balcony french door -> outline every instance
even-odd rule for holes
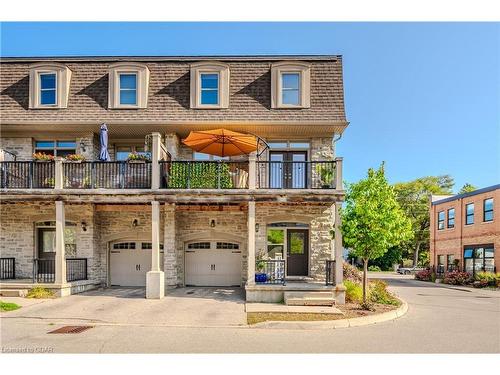
[[[307,188],[307,152],[303,151],[274,151],[270,153],[269,178],[269,187],[275,189],[303,189]]]

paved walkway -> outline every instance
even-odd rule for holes
[[[403,276],[389,275],[384,276],[396,293],[408,302],[409,309],[406,315],[396,320],[369,326],[346,328],[332,330],[304,329],[269,329],[240,326],[193,328],[156,325],[99,325],[83,333],[74,335],[47,335],[47,331],[60,327],[45,320],[13,317],[14,313],[22,315],[20,311],[2,314],[1,324],[2,346],[4,350],[24,348],[51,347],[55,352],[162,353],[318,353],[434,353],[500,353],[500,292],[471,289],[460,290],[412,280]],[[218,303],[224,304],[227,292],[219,292],[216,298],[192,297],[196,307],[201,308],[199,302],[209,302],[214,306],[213,310],[189,311],[191,315],[202,314],[206,318],[219,312],[214,308]],[[145,314],[142,320],[153,323],[152,317],[165,321],[174,305],[165,303],[164,307],[153,315]],[[114,297],[109,302],[108,312],[121,299]],[[136,307],[135,315],[129,319],[136,321],[140,319],[140,309]],[[224,314],[225,319],[233,321],[229,314]],[[173,298],[188,298],[189,294]],[[53,314],[58,313],[58,309],[54,307]],[[76,301],[78,296],[68,297]],[[141,298],[141,303],[150,303]],[[191,321],[197,321],[197,317],[192,317]],[[243,301],[239,305],[243,311]],[[27,308],[25,313],[32,313]]]

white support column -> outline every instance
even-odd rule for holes
[[[342,157],[339,157],[335,158],[336,163],[335,184],[335,189],[338,190],[343,190],[343,163],[343,159]]]
[[[54,182],[54,188],[57,189],[63,189],[63,161],[62,157],[56,157],[55,160],[54,171],[55,175]]]
[[[160,188],[160,168],[159,161],[161,157],[161,134],[157,132],[152,133],[152,163],[151,189],[155,190]]]
[[[342,202],[336,202],[334,206],[335,206],[335,227],[334,231],[335,235],[334,243],[335,261],[335,280],[337,292],[337,303],[345,303],[345,288],[343,284],[343,251],[341,227],[341,223],[340,210]]]
[[[255,284],[255,263],[256,259],[255,252],[256,251],[255,247],[256,237],[255,226],[256,222],[255,217],[255,202],[251,200],[248,204],[248,243],[247,270],[247,285],[251,285]]]
[[[151,201],[152,211],[152,264],[151,271],[147,272],[146,279],[146,298],[151,299],[160,299],[164,297],[164,284],[165,286],[164,272],[161,271],[160,266],[160,203],[157,201]]]
[[[55,250],[55,283],[60,285],[66,283],[66,272],[65,249],[65,241],[64,237],[65,223],[65,216],[64,201],[55,201],[56,213],[56,227]]]
[[[255,152],[252,152],[249,156],[249,173],[248,184],[249,189],[255,189],[256,187],[256,156]]]

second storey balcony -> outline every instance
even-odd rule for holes
[[[311,189],[342,190],[342,158],[326,161],[264,161],[251,159],[246,161],[202,161],[180,160],[136,161],[91,161],[69,162],[61,160],[43,162],[37,161],[0,161],[0,189],[103,189],[166,190],[215,190],[232,189],[305,190]]]

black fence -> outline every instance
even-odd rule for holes
[[[285,285],[285,260],[260,260],[256,261],[256,267],[255,282],[259,284],[281,284]]]
[[[33,282],[38,283],[55,283],[55,259],[34,259],[33,266]]]
[[[325,283],[327,286],[336,284],[335,279],[335,261],[333,260],[326,260],[325,263]]]
[[[0,279],[4,280],[7,279],[15,279],[15,258],[9,258],[0,258]]]
[[[126,161],[116,161],[112,162],[100,161],[84,161],[80,162],[67,162],[63,163],[63,187],[69,189],[151,189],[151,177],[152,171],[151,162],[147,161],[134,162]]]
[[[66,278],[68,282],[76,281],[81,280],[87,280],[87,258],[67,258],[66,261]]]
[[[249,167],[248,162],[220,161],[160,161],[161,181],[161,187],[171,189],[248,189]]]
[[[257,161],[257,187],[263,189],[335,189],[336,161]]]
[[[55,183],[54,162],[50,161],[2,161],[0,164],[0,188],[20,189],[39,188],[53,188]]]

